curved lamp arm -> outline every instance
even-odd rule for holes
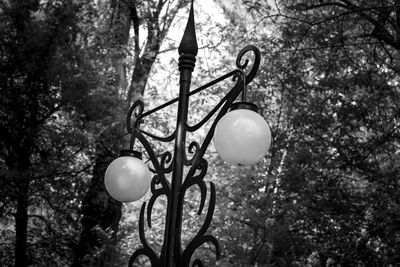
[[[260,50],[255,45],[248,45],[241,50],[238,55],[236,61],[237,69],[234,70],[194,90],[188,93],[187,96],[192,96],[214,85],[233,76],[233,80],[238,80],[236,84],[206,116],[197,124],[193,126],[188,126],[188,131],[192,132],[195,131],[208,121],[230,96],[232,94],[239,88],[239,93],[242,92],[242,102],[246,101],[247,90],[247,86],[254,78],[258,70],[260,64],[261,56]],[[142,100],[138,100],[133,103],[128,112],[126,120],[127,130],[132,136],[130,148],[132,149],[134,145],[135,137],[133,129],[139,130],[146,135],[156,140],[163,142],[171,142],[175,137],[175,130],[171,135],[164,137],[157,136],[142,130],[140,130],[140,125],[143,121],[144,118],[175,103],[179,101],[179,96],[167,102],[148,111],[144,112],[144,103]],[[245,70],[249,64],[249,59],[245,59],[244,63],[242,61],[245,55],[250,51],[253,52],[254,56],[252,67],[248,70],[246,75]],[[230,103],[230,104],[235,100],[238,95],[237,93],[235,97]],[[134,122],[133,127],[132,122]]]

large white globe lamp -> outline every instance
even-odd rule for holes
[[[214,144],[218,153],[223,160],[231,164],[238,165],[253,165],[262,160],[267,153],[271,143],[271,132],[267,123],[261,115],[257,113],[257,106],[251,103],[245,102],[239,102],[232,104],[231,110],[220,119],[216,126],[213,138]]]
[[[141,159],[141,153],[136,151],[128,150],[122,150],[119,157],[112,161],[106,171],[104,181],[107,192],[115,199],[122,202],[131,202],[141,199],[147,192],[151,182],[151,173],[145,163]]]

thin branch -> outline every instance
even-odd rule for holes
[[[214,44],[209,44],[199,47],[199,50],[209,48],[207,49],[212,49],[216,48],[223,43],[223,38],[221,38],[218,43]],[[157,55],[171,51],[179,50],[178,49],[178,47],[171,47],[164,50],[161,50]]]
[[[362,45],[370,45],[381,44],[380,40],[375,42],[365,42],[355,43],[351,43],[336,45],[317,46],[315,47],[307,47],[295,49],[284,49],[277,52],[279,53],[291,53],[301,51],[320,50],[325,50],[328,48],[335,48],[350,47]]]
[[[309,32],[311,28],[329,21],[338,19],[344,16],[355,14],[369,22],[375,27],[370,35],[398,50],[400,50],[400,38],[396,39],[385,27],[385,23],[388,19],[393,27],[400,30],[400,27],[395,27],[390,16],[393,8],[400,9],[400,5],[360,7],[347,0],[342,0],[342,2],[331,2],[314,5],[301,5],[301,4],[293,6],[292,8],[299,7],[300,11],[305,11],[330,6],[335,6],[346,10],[348,10],[337,15],[328,17],[315,22],[313,22],[282,13],[277,3],[275,3],[277,11],[277,14],[273,14],[263,17],[257,24],[266,19],[272,19],[279,17],[297,21],[304,24],[309,25],[304,34],[303,37]],[[377,19],[373,18],[372,14],[367,14],[366,11],[375,11],[379,10]]]
[[[139,35],[139,31],[140,19],[137,12],[137,9],[134,2],[133,4],[129,5],[131,13],[131,17],[133,25],[134,31],[134,45],[135,45],[134,49],[135,53],[134,52],[134,57],[135,63],[138,59],[140,54]]]

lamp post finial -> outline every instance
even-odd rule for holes
[[[196,39],[195,26],[194,18],[193,3],[194,1],[192,0],[189,15],[188,21],[186,27],[180,44],[178,50],[179,54],[189,54],[195,56],[196,56],[198,52],[197,37]]]

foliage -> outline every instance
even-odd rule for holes
[[[235,180],[232,186],[224,184],[229,205],[235,214],[226,213],[222,220],[232,218],[234,222],[223,232],[232,238],[226,241],[234,253],[230,256],[233,265],[263,264],[270,266],[368,266],[373,265],[394,266],[398,260],[399,245],[396,227],[398,216],[398,183],[399,118],[398,66],[396,61],[391,60],[393,55],[398,55],[398,50],[391,48],[376,36],[365,33],[374,29],[370,22],[383,10],[390,10],[387,15],[392,19],[395,13],[395,6],[388,3],[386,8],[379,5],[364,7],[361,1],[357,9],[350,9],[351,3],[346,6],[337,4],[344,1],[320,1],[316,4],[311,1],[282,1],[279,6],[253,9],[251,4],[249,10],[256,10],[261,24],[274,26],[273,32],[280,32],[279,36],[265,36],[261,44],[268,62],[267,71],[259,73],[269,86],[268,99],[270,111],[265,111],[270,119],[275,136],[269,159],[264,166],[258,166],[241,179]],[[248,241],[242,237],[239,233],[255,238]],[[357,38],[365,38],[364,42],[354,43]],[[368,10],[371,19],[365,19]],[[236,240],[243,240],[238,247]]]
[[[78,199],[87,180],[88,158],[90,152],[87,145],[89,137],[80,120],[79,111],[85,106],[93,77],[90,66],[86,65],[80,45],[76,38],[80,30],[77,24],[80,5],[70,1],[48,1],[44,3],[40,1],[22,1],[16,2],[2,1],[1,8],[1,81],[0,89],[2,94],[0,115],[1,177],[1,219],[2,251],[9,252],[14,245],[15,265],[23,266],[27,264],[40,265],[45,261],[60,264],[68,262],[69,248],[78,227],[76,223],[79,204]],[[2,265],[9,266],[13,263],[11,252],[2,256]]]
[[[237,1],[216,1],[225,17],[210,26],[212,11],[205,12],[206,21],[196,21],[200,50],[194,74],[194,88],[231,69],[234,64],[233,57],[244,44],[253,43],[262,49],[263,60],[258,76],[250,85],[248,99],[257,103],[272,129],[274,140],[269,154],[261,163],[247,168],[229,167],[218,158],[211,145],[208,155],[209,170],[206,180],[217,184],[217,206],[210,231],[221,241],[223,258],[218,266],[397,266],[400,253],[400,181],[400,111],[398,26],[399,8],[396,1],[331,0],[317,1]],[[26,265],[68,266],[75,260],[76,264],[116,266],[124,265],[139,242],[137,223],[140,203],[122,206],[106,196],[102,182],[104,169],[125,141],[123,134],[124,112],[134,98],[144,98],[147,110],[176,96],[177,72],[175,31],[179,32],[181,12],[186,15],[185,1],[166,1],[164,6],[157,6],[158,1],[99,1],[95,4],[83,1],[2,1],[0,5],[1,89],[0,112],[0,265],[12,267],[14,254],[21,255],[21,240],[27,240]],[[200,120],[226,92],[231,83],[227,82],[191,98],[190,125]],[[188,192],[184,209],[183,244],[187,243],[204,220],[204,213],[198,217],[199,191],[195,188]],[[159,250],[162,244],[166,200],[161,198],[153,209],[152,229],[146,228],[146,235],[152,246]],[[143,128],[159,135],[165,135],[174,131],[174,106],[149,118]],[[215,265],[213,248],[206,245],[196,252],[208,265]],[[173,150],[171,146],[154,142],[156,153]],[[187,140],[201,140],[209,124]],[[25,238],[23,223],[25,219],[27,232]],[[91,241],[84,237],[90,231]],[[145,265],[146,259],[141,259],[139,264]]]

